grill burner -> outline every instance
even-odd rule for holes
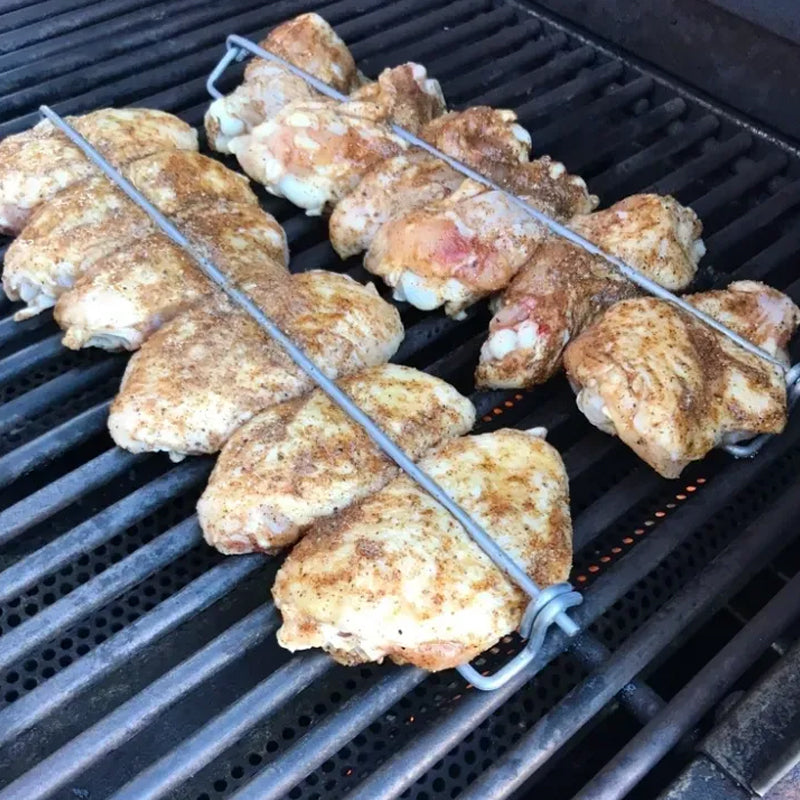
[[[317,653],[291,658],[274,644],[275,614],[263,604],[276,564],[254,556],[225,560],[203,545],[191,513],[211,462],[201,458],[172,467],[164,458],[135,456],[110,448],[104,417],[126,359],[92,352],[65,352],[49,314],[21,324],[0,320],[0,516],[3,574],[0,583],[0,773],[7,782],[33,769],[0,797],[111,796],[125,781],[144,773],[121,797],[220,798],[246,786],[258,797],[336,797],[357,789],[362,797],[448,797],[484,775],[482,798],[514,789],[489,768],[507,751],[559,756],[535,788],[570,798],[659,708],[667,700],[796,572],[800,553],[791,539],[797,510],[800,425],[797,419],[753,461],[736,463],[718,453],[687,470],[685,483],[667,482],[650,473],[620,443],[588,428],[562,379],[526,393],[484,393],[475,397],[485,430],[502,425],[547,425],[572,478],[576,555],[573,582],[586,592],[577,617],[614,653],[617,678],[645,671],[648,683],[623,693],[624,705],[608,703],[565,764],[569,727],[557,728],[544,750],[535,725],[552,708],[552,720],[576,717],[589,707],[564,696],[588,674],[554,635],[546,651],[551,661],[534,679],[486,696],[467,687],[453,672],[434,675],[389,666],[343,669]],[[425,63],[456,107],[480,102],[517,108],[538,153],[548,152],[585,177],[605,205],[643,188],[674,193],[703,217],[709,251],[701,285],[718,285],[739,277],[762,278],[800,298],[793,257],[800,245],[800,161],[795,151],[515,5],[485,0],[423,2],[262,5],[236,0],[214,8],[191,0],[142,6],[125,0],[83,6],[75,0],[29,4],[13,0],[0,19],[1,136],[33,124],[38,103],[49,102],[62,114],[127,103],[163,107],[198,125],[207,102],[204,83],[230,31],[259,39],[271,25],[300,10],[318,10],[336,27],[367,74],[411,58]],[[433,371],[466,392],[488,318],[482,308],[460,323],[407,309],[403,315],[408,334],[397,359]],[[292,269],[338,268],[323,226],[272,197],[263,203],[285,225],[294,255]],[[642,797],[654,797],[688,760],[679,748],[641,784]],[[486,657],[489,670],[519,644],[509,640]],[[783,650],[780,643],[756,664],[746,685]],[[637,641],[648,648],[641,664],[624,660]],[[367,278],[355,259],[342,265],[354,277]]]

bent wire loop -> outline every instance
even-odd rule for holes
[[[492,675],[484,675],[468,664],[457,668],[461,675],[479,690],[491,690],[501,687],[531,663],[541,647],[551,625],[555,624],[568,636],[575,636],[580,630],[565,610],[581,603],[583,598],[568,582],[558,583],[541,590],[517,560],[498,545],[485,530],[399,447],[383,432],[381,428],[332,381],[313,362],[250,298],[230,281],[213,262],[201,254],[183,234],[79,134],[48,106],[42,106],[39,111],[70,139],[100,170],[145,211],[168,237],[192,256],[205,276],[214,283],[237,305],[248,313],[266,333],[280,344],[294,361],[340,408],[365,429],[371,440],[454,517],[489,558],[531,598],[520,626],[520,634],[528,640],[522,651]],[[786,371],[788,407],[792,408],[800,397],[800,364],[787,371],[782,362],[679,297],[668,291],[620,259],[604,251],[484,176],[397,125],[389,123],[392,132],[410,144],[438,158],[465,176],[501,193],[552,232],[612,264],[634,284],[661,299],[671,302],[729,338],[749,352]],[[349,98],[301,69],[243,37],[232,35],[226,39],[226,52],[208,77],[208,94],[217,99],[223,96],[215,84],[232,62],[244,60],[248,53],[279,64],[327,97],[345,102]],[[753,456],[770,437],[759,436],[742,445],[728,445],[725,449],[736,457]]]

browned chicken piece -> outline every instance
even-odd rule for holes
[[[28,131],[10,136],[0,142],[0,232],[15,235],[20,232],[38,206],[72,184],[100,173],[83,153],[46,119]],[[197,135],[194,129],[173,115],[158,110],[129,108],[123,109],[106,108],[76,117],[66,117],[67,122],[115,166],[120,166],[160,150],[198,150]]]
[[[786,391],[783,370],[748,352],[715,330],[668,302],[648,297],[623,301],[609,308],[602,317],[566,348],[564,362],[570,380],[577,393],[577,404],[589,421],[606,432],[617,436],[665,478],[676,478],[690,462],[703,458],[712,448],[757,434],[781,432],[786,422]],[[754,281],[740,281],[723,290],[686,296],[687,300],[782,361],[787,359],[784,349],[800,322],[800,310],[786,295]]]
[[[489,167],[527,163],[531,146],[531,135],[518,123],[516,113],[510,110],[477,106],[458,112],[450,112],[435,119],[422,129],[420,136],[438,149],[489,177],[494,177]]]
[[[294,543],[311,524],[343,509],[386,485],[398,472],[393,462],[373,443],[364,430],[333,403],[320,389],[304,397],[266,409],[236,431],[224,447],[198,506],[198,517],[208,543],[227,554],[258,551],[271,552]],[[421,457],[427,450],[445,440],[469,432],[476,414],[470,401],[440,379],[400,365],[384,365],[362,371],[339,382],[342,389],[414,459]]]
[[[96,262],[90,271],[80,277],[73,288],[61,296],[55,305],[55,319],[65,332],[62,344],[73,349],[88,347],[135,350],[156,330],[181,312],[218,291],[202,274],[191,256],[160,232],[152,232]],[[255,280],[261,286],[288,279],[288,253],[284,231],[274,218],[254,205],[215,200],[196,203],[175,216],[176,225],[206,257],[237,283],[246,285]]]
[[[445,101],[438,81],[428,77],[425,67],[416,63],[410,62],[399,66],[383,70],[375,82],[369,83],[353,92],[351,96],[352,100],[376,104],[382,111],[384,117],[416,135],[427,123],[443,114],[446,110]]]
[[[278,633],[278,643],[292,651],[320,646],[345,665],[388,658],[430,670],[440,670],[464,664],[519,627],[528,597],[499,570],[448,512],[405,475],[341,513],[318,524],[294,547],[276,576],[272,594],[284,621]],[[566,471],[557,451],[532,432],[504,429],[488,434],[452,439],[425,456],[419,464],[497,540],[542,587],[567,579],[571,564],[572,538]]]
[[[293,100],[312,100],[321,96],[302,79],[294,75],[281,65],[261,58],[255,58],[248,63],[244,75],[244,82],[228,95],[211,103],[205,117],[205,126],[210,147],[220,152],[229,153],[230,139],[248,133],[255,126],[272,118]],[[353,58],[346,46],[324,19],[315,13],[306,13],[279,25],[261,42],[260,46],[308,72],[344,94],[357,88],[360,83]]]
[[[291,103],[274,118],[254,128],[249,135],[240,136],[230,142],[230,147],[245,172],[274,195],[284,197],[311,215],[318,215],[336,205],[339,200],[355,188],[365,173],[376,163],[406,150],[405,142],[393,134],[385,124],[384,109],[373,103],[354,101],[341,103],[321,100]]]
[[[218,451],[236,429],[261,410],[305,393],[313,387],[310,380],[243,310],[234,309],[227,300],[201,304],[186,311],[158,330],[130,360],[119,391],[110,411],[109,428],[116,444],[133,452],[166,451],[174,458]],[[311,271],[293,276],[285,284],[263,287],[247,286],[251,296],[331,379],[386,362],[395,353],[403,337],[403,327],[395,307],[381,299],[373,285],[364,286],[344,275],[321,271]]]
[[[410,152],[380,162],[369,170],[355,189],[338,203],[329,220],[329,233],[332,246],[343,259],[368,249],[377,232],[384,223],[396,216],[445,198],[458,188],[463,181],[463,176],[438,159],[419,151]]]
[[[622,276],[614,266],[563,239],[552,235],[541,245],[501,296],[489,328],[489,336],[482,349],[475,380],[481,388],[515,388],[530,387],[547,380],[561,368],[564,346],[614,302],[640,294],[638,288]],[[632,196],[605,210],[574,218],[569,224],[571,228],[609,253],[615,255],[671,290],[683,289],[692,281],[705,248],[700,237],[702,226],[694,212],[670,198],[649,194]]]
[[[395,289],[394,296],[425,311],[444,305],[446,314],[457,317],[479,299],[505,287],[532,256],[546,235],[546,228],[501,192],[487,189],[476,181],[465,180],[457,191],[442,200],[394,217],[384,224],[375,235],[364,262],[365,267]],[[598,198],[589,195],[582,179],[568,174],[561,164],[545,157],[518,167],[520,184],[525,186],[524,200],[558,220],[564,221],[579,213],[588,213],[596,204]]]
[[[24,301],[28,304],[15,315],[16,320],[24,319],[52,306],[60,295],[74,285],[76,280],[102,258],[153,232],[154,228],[148,216],[104,176],[74,184],[40,206],[20,237],[12,242],[6,254],[3,275],[3,286],[10,299]],[[134,162],[123,169],[125,175],[162,213],[171,214],[193,203],[217,198],[255,206],[258,202],[246,178],[212,159],[191,151],[165,150]]]

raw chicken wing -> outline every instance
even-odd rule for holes
[[[66,332],[62,344],[73,349],[92,346],[112,350],[120,349],[135,350],[156,330],[182,311],[216,292],[216,287],[205,279],[190,255],[159,232],[154,232],[96,262],[92,269],[77,280],[75,286],[60,297],[55,308],[55,319]],[[217,200],[193,204],[174,218],[178,228],[227,275],[238,283],[256,280],[261,284],[288,279],[288,254],[284,231],[274,218],[256,206]]]
[[[116,444],[134,452],[167,451],[174,457],[218,451],[234,431],[259,411],[310,391],[311,381],[244,311],[234,309],[227,300],[196,306],[181,314],[150,337],[130,361],[109,417],[109,428]],[[283,285],[265,287],[263,292],[255,286],[247,287],[251,296],[305,351],[329,377],[335,378],[386,362],[395,352],[403,338],[403,327],[395,307],[381,299],[373,285],[363,286],[347,276],[323,271],[312,271],[294,276]]]
[[[208,543],[225,553],[269,552],[294,543],[309,525],[348,506],[383,487],[397,474],[397,468],[355,423],[319,389],[304,397],[264,410],[234,433],[223,449],[207,487],[198,504],[198,517]],[[431,447],[447,439],[469,432],[476,414],[472,404],[444,381],[413,369],[397,365],[386,365],[362,371],[339,382],[348,395],[413,458],[419,458]]]
[[[0,144],[0,233],[17,234],[22,230],[36,207],[74,183],[99,173],[82,152],[48,121],[44,120],[28,131],[7,137]],[[146,109],[122,109],[106,108],[79,117],[66,117],[67,121],[115,166],[120,166],[160,150],[197,150],[197,135],[195,130],[175,116],[161,111]]]
[[[270,119],[292,101],[317,99],[320,95],[301,78],[294,75],[278,63],[255,57],[246,67],[243,83],[230,94],[211,103],[205,117],[205,126],[210,147],[220,152],[230,153],[229,143],[232,138],[248,133],[257,125]],[[314,13],[306,13],[278,26],[259,45],[308,72],[343,93],[348,93],[360,85],[355,64],[347,47],[323,18]]]
[[[504,575],[471,539],[461,526],[410,478],[403,476],[341,513],[318,524],[294,547],[276,576],[272,594],[284,620],[277,639],[281,645],[292,651],[320,646],[343,664],[389,659],[436,671],[464,664],[519,627],[528,597]],[[571,563],[572,541],[566,473],[558,452],[539,437],[540,429],[532,432],[505,429],[489,434],[452,439],[424,457],[419,464],[507,550],[542,587],[567,579]]]
[[[395,288],[394,296],[424,310],[430,310],[443,305],[447,314],[457,316],[482,297],[505,287],[534,253],[546,235],[545,228],[501,192],[487,189],[475,181],[465,180],[458,190],[445,199],[391,219],[380,228],[373,240],[364,262],[367,270],[382,277],[386,283]],[[518,168],[526,189],[525,200],[561,221],[593,209],[597,199],[589,195],[581,178],[567,174],[562,164],[545,157]]]
[[[382,108],[376,104],[356,101],[343,103],[322,100],[292,103],[271,120],[254,128],[250,134],[233,139],[229,145],[245,172],[274,195],[286,198],[312,215],[318,215],[334,205],[354,188],[369,168],[380,161],[403,152],[406,148],[405,142],[389,131]]]
[[[154,229],[149,217],[103,176],[77,183],[40,206],[20,237],[11,243],[5,257],[3,283],[6,294],[13,300],[23,299],[28,305],[14,316],[19,320],[34,315],[49,307],[101,258],[151,233]],[[256,205],[257,201],[247,179],[216,161],[191,151],[166,150],[131,163],[121,171],[162,213],[171,214],[193,203],[215,198]]]
[[[713,447],[760,433],[780,433],[786,422],[786,390],[782,371],[668,302],[649,297],[623,301],[613,306],[565,350],[564,364],[577,395],[578,406],[595,426],[619,437],[660,474],[675,479],[689,462],[703,458]],[[723,290],[687,296],[687,300],[776,357],[786,360],[785,347],[800,322],[800,309],[785,295],[758,282],[740,281]]]
[[[490,324],[489,336],[482,349],[476,379],[479,387],[516,388],[529,387],[545,381],[560,369],[565,345],[613,303],[639,294],[637,287],[622,276],[614,266],[559,237],[551,236],[534,254],[501,296],[496,313]],[[685,288],[694,277],[704,246],[700,237],[702,226],[694,212],[670,198],[651,194],[632,196],[603,211],[576,217],[569,223],[573,230],[671,290]]]

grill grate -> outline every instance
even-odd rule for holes
[[[0,591],[0,773],[8,783],[54,753],[36,772],[37,789],[0,797],[107,796],[194,735],[194,747],[172,754],[167,784],[132,797],[228,798],[268,766],[280,771],[288,798],[340,797],[355,789],[385,761],[397,793],[419,799],[457,796],[588,674],[571,653],[559,656],[517,691],[478,699],[453,672],[431,676],[386,665],[344,670],[313,654],[292,658],[275,645],[265,602],[276,563],[258,558],[223,559],[199,544],[191,514],[209,459],[173,466],[160,457],[132,457],[110,448],[104,413],[124,367],[124,358],[63,351],[51,314],[21,325],[0,318],[0,566],[6,569]],[[605,206],[636,190],[671,192],[702,215],[709,249],[700,283],[707,287],[745,276],[765,279],[800,299],[794,256],[800,246],[800,159],[795,151],[543,17],[504,0],[283,2],[266,6],[245,0],[227,3],[48,0],[41,3],[8,2],[0,18],[0,137],[33,124],[41,101],[63,114],[128,103],[163,107],[198,125],[207,102],[204,82],[231,31],[258,40],[272,24],[303,10],[317,9],[338,29],[367,75],[411,58],[424,62],[455,106],[479,102],[517,108],[538,153],[548,152],[585,177]],[[616,441],[595,431],[579,416],[563,379],[531,391],[475,395],[483,428],[544,424],[565,456],[572,482],[576,545],[574,582],[586,589],[592,631],[614,651],[727,546],[738,546],[743,529],[777,504],[800,506],[792,487],[800,457],[798,419],[753,462],[734,462],[718,453],[687,471],[685,482],[667,482],[653,475]],[[471,393],[471,374],[489,315],[480,307],[463,324],[403,307],[407,336],[398,359],[429,370]],[[558,759],[536,788],[570,798],[639,724],[629,712],[611,707],[586,736],[589,755]],[[293,254],[292,269],[341,268],[362,281],[368,277],[355,259],[339,265],[320,221],[300,216],[288,204],[263,196],[264,206],[285,225]],[[667,700],[679,687],[669,682],[669,665],[691,651],[688,630],[648,667],[649,680]],[[251,691],[258,700],[229,711],[222,748],[205,725]],[[775,591],[799,564],[784,553],[769,574]],[[736,631],[750,616],[710,610]],[[45,788],[64,774],[69,776],[60,792]],[[274,686],[298,696],[282,704]],[[368,797],[392,796],[383,782]],[[754,566],[742,563],[742,579],[755,577]],[[512,639],[499,646],[499,658],[518,644]],[[651,797],[669,780],[648,784]],[[0,317],[13,309],[0,299]]]

